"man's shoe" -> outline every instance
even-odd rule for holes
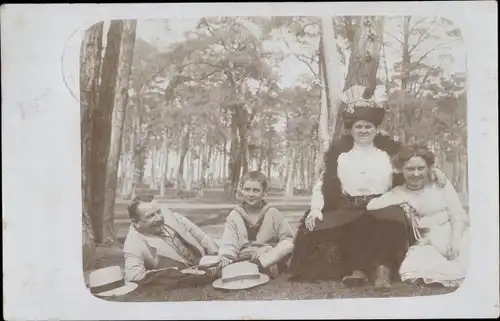
[[[368,279],[366,275],[361,271],[357,270],[355,270],[351,275],[347,276],[346,276],[342,279],[342,283],[347,287],[358,287],[363,285],[367,283]]]

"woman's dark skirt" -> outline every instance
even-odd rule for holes
[[[387,266],[391,271],[394,278],[398,277],[397,272],[409,246],[412,242],[412,235],[410,226],[402,209],[398,206],[392,206],[378,211],[367,211],[363,209],[343,209],[324,215],[324,220],[311,232],[306,228],[304,223],[309,211],[307,211],[301,221],[295,240],[295,244],[289,271],[293,280],[307,280],[338,279],[350,274],[355,270],[360,270],[370,276],[374,269],[381,265]],[[352,220],[340,217],[355,217]]]

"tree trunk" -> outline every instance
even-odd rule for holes
[[[262,171],[263,165],[265,158],[265,154],[263,150],[261,148],[259,151],[259,157],[257,165],[257,169],[260,173]]]
[[[158,166],[157,162],[158,158],[158,152],[156,146],[154,146],[151,151],[150,155],[151,165],[151,170],[150,174],[151,178],[151,185],[150,185],[152,189],[157,189]]]
[[[289,160],[287,167],[287,178],[285,188],[285,196],[289,197],[294,195],[294,188],[293,184],[295,171],[295,166],[297,154],[297,152],[296,148],[290,147],[291,151],[289,153],[291,154]]]
[[[304,148],[302,143],[301,147],[300,160],[300,185],[302,190],[306,189],[306,170],[304,152]]]
[[[83,239],[82,237],[83,245],[82,251],[83,256],[82,261],[83,259],[83,271],[90,270],[94,262],[95,252],[95,246],[94,235],[92,229],[92,224],[90,216],[84,209],[82,212],[82,233]]]
[[[201,160],[201,165],[200,184],[200,188],[203,190],[206,186],[208,182],[207,176],[207,172],[209,169],[210,164],[213,150],[213,146],[209,146],[207,151],[207,148],[203,148],[207,152],[203,152],[203,157]]]
[[[115,91],[113,106],[112,123],[109,155],[107,165],[107,173],[105,182],[106,190],[106,194],[104,202],[104,215],[103,238],[106,243],[113,243],[115,238],[114,227],[114,209],[116,193],[117,172],[122,146],[123,130],[128,102],[129,81],[131,72],[136,30],[136,20],[126,20],[121,22],[120,30],[122,29],[120,50],[114,54],[119,55],[117,69],[117,81]]]
[[[410,24],[411,16],[404,16],[403,31],[402,56],[401,81],[401,89],[402,93],[398,103],[395,108],[396,120],[395,125],[397,129],[398,136],[401,143],[406,144],[407,142],[407,136],[404,128],[408,128],[412,124],[406,122],[403,116],[405,105],[405,99],[410,77],[411,59],[409,49],[410,28]]]
[[[211,165],[215,162],[213,161],[215,146],[211,145],[209,149],[207,163],[206,165],[208,170],[212,177],[213,179],[213,172],[214,172],[211,167]]]
[[[320,65],[321,81],[324,92],[324,98],[326,101],[322,103],[320,114],[319,135],[320,141],[322,145],[326,145],[325,152],[328,148],[330,139],[328,132],[329,123],[334,124],[336,123],[338,116],[341,99],[340,76],[340,60],[337,51],[337,45],[332,17],[322,17],[321,22],[322,34],[320,44]],[[323,109],[323,104],[325,104],[326,109]]]
[[[231,142],[228,167],[229,171],[229,177],[230,185],[228,189],[228,193],[227,197],[231,200],[235,198],[236,194],[237,186],[241,170],[241,148],[239,147],[238,134],[238,117],[236,107],[234,107],[232,111],[231,124]]]
[[[143,151],[138,149],[138,145],[140,133],[139,132],[139,120],[137,115],[134,115],[131,136],[131,149],[130,153],[131,163],[131,170],[132,168],[129,187],[128,191],[129,191],[128,199],[132,199],[135,195],[135,189],[140,180],[139,175],[140,175],[139,162],[139,154]],[[137,114],[141,111],[137,110]],[[139,108],[140,106],[136,106]]]
[[[165,183],[168,182],[169,178],[168,173],[169,166],[170,150],[168,146],[168,137],[169,136],[165,135],[165,144],[163,149],[165,157],[164,160],[164,181]]]
[[[409,81],[410,75],[410,68],[411,60],[409,49],[410,28],[410,24],[411,16],[405,16],[403,26],[403,33],[402,54],[402,58],[401,81],[401,88],[404,92],[407,89]]]
[[[355,18],[358,20],[357,27],[354,34],[347,75],[343,90],[344,91],[355,85],[360,85],[368,88],[375,89],[377,80],[376,76],[378,68],[379,62],[381,44],[383,40],[383,28],[384,18],[379,16],[363,16]],[[342,117],[337,117],[335,124],[334,135],[333,139],[335,140],[343,136],[344,129]],[[330,72],[328,68],[327,76]]]
[[[242,172],[241,175],[245,175],[249,170],[249,150],[248,143],[247,130],[246,125],[247,127],[246,121],[245,123],[240,125],[239,133],[240,137],[240,146],[241,164],[241,168]]]
[[[468,169],[467,156],[466,154],[462,154],[460,159],[461,171],[460,175],[461,177],[461,189],[464,194],[468,195]]]
[[[313,145],[312,144],[313,148],[312,149],[312,153],[310,153],[309,170],[310,175],[309,176],[309,189],[308,187],[309,191],[315,183],[319,176],[316,173],[316,167],[317,153],[318,155],[317,148]]]
[[[184,165],[186,157],[187,154],[189,149],[190,133],[188,126],[185,126],[184,132],[185,132],[182,142],[180,157],[177,176],[177,187],[180,191],[181,190],[185,188],[184,175]]]
[[[191,191],[192,189],[194,166],[192,154],[192,151],[189,151],[187,157],[186,163],[187,163],[186,187],[186,191]]]
[[[160,196],[165,196],[165,187],[167,179],[168,167],[168,155],[167,138],[167,134],[165,133],[163,137],[162,145],[161,150],[161,158],[160,167],[161,171],[160,176]]]
[[[94,133],[96,136],[92,146],[92,155],[94,162],[93,167],[92,190],[92,203],[91,218],[96,227],[95,238],[97,245],[103,241],[103,217],[105,209],[107,169],[108,158],[110,150],[113,107],[115,96],[115,90],[117,79],[119,57],[123,24],[122,20],[115,20],[110,23],[109,30],[107,36],[107,42],[105,54],[102,66],[101,82],[99,88],[98,106],[94,120]]]
[[[272,164],[272,148],[271,150],[272,142],[272,137],[270,134],[268,139],[267,154],[267,176],[269,180],[271,176]]]
[[[124,180],[121,193],[122,197],[126,198],[130,196],[133,187],[134,167],[135,140],[135,129],[134,125],[135,113],[135,109],[133,108],[133,104],[127,108],[127,119],[132,119],[132,124],[130,124],[130,127],[128,135],[129,135],[128,139],[124,139],[124,152],[126,167]]]
[[[214,157],[214,161],[210,164],[211,168],[211,172],[213,173],[213,177],[214,182],[219,180],[222,176],[221,173],[222,169],[225,165],[223,164],[223,160],[222,151],[218,150],[217,145],[215,145],[214,148],[214,153],[215,153]]]
[[[138,160],[139,160],[137,169],[139,174],[137,184],[145,184],[145,179],[144,181],[145,176],[145,172],[147,156],[148,151],[144,146],[142,150],[142,151],[139,155]]]
[[[98,101],[98,92],[99,74],[101,62],[102,36],[104,23],[102,22],[94,25],[85,32],[83,41],[81,47],[80,59],[81,63],[80,70],[80,97],[81,119],[81,175],[82,205],[83,264],[85,269],[92,263],[95,245],[94,240],[95,231],[99,227],[93,225],[89,213],[92,208],[92,193],[91,184],[92,174],[92,151],[93,129],[93,119]]]
[[[322,76],[321,97],[321,101],[319,119],[318,134],[320,141],[320,154],[323,155],[325,154],[329,147],[329,142],[330,140],[328,130],[329,125],[328,124],[328,98],[327,83],[325,75],[323,71],[325,68],[323,63],[323,68],[320,68],[320,73],[323,77]],[[315,176],[319,177],[319,176],[322,171],[324,166],[324,162],[323,157],[318,157],[315,168]],[[333,113],[339,112],[334,109]]]
[[[221,154],[223,157],[223,165],[221,169],[221,179],[222,179],[226,180],[228,176],[228,170],[230,167],[227,157],[228,153],[227,152],[227,141],[225,138],[224,142],[223,153]]]

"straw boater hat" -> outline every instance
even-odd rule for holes
[[[257,265],[246,261],[231,264],[227,266],[222,269],[222,277],[218,279],[213,282],[213,286],[214,288],[230,290],[237,290],[246,289],[258,286],[268,282],[270,277],[264,274],[260,273]]]
[[[135,283],[125,281],[123,274],[119,266],[115,266],[108,267],[96,270],[90,273],[89,278],[89,284],[91,293],[97,296],[107,297],[114,296],[120,296],[128,293],[136,289],[138,285]]]
[[[359,85],[355,85],[346,90],[343,94],[342,100],[346,105],[341,116],[346,124],[351,125],[356,121],[361,120],[369,121],[375,124],[375,126],[379,126],[382,124],[385,114],[385,110],[382,104],[374,97],[374,90]]]

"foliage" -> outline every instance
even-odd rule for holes
[[[194,29],[186,33],[186,40],[171,45],[165,52],[138,38],[136,42],[131,80],[132,104],[126,122],[126,132],[137,132],[143,151],[161,146],[164,138],[168,140],[168,146],[180,152],[184,147],[182,140],[186,127],[190,134],[188,149],[197,153],[205,144],[223,152],[233,161],[248,150],[247,161],[257,163],[260,168],[264,163],[273,168],[273,172],[283,172],[278,167],[288,156],[288,148],[301,148],[299,156],[312,162],[319,149],[317,133],[320,101],[319,57],[321,26],[319,17],[208,17],[200,19]],[[397,27],[385,30],[383,47],[391,56],[383,54],[379,69],[377,83],[386,86],[388,114],[385,129],[396,137],[405,132],[405,141],[422,140],[438,142],[449,155],[466,152],[466,107],[465,76],[461,74],[449,74],[440,62],[453,60],[452,48],[461,40],[460,32],[451,22],[441,18],[423,17],[396,17],[388,19]],[[360,20],[356,17],[343,16],[333,18],[337,47],[341,63],[345,68],[353,45],[354,35]],[[294,57],[298,63],[306,67],[307,71],[294,87],[282,87],[279,65],[288,57]],[[404,77],[408,85],[402,89],[401,82]],[[407,55],[403,58],[404,42],[407,46]],[[247,137],[242,142],[239,133]],[[229,150],[231,143],[236,148]]]

